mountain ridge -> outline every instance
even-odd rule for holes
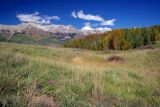
[[[4,25],[0,24],[0,33],[8,39],[10,39],[13,35],[17,33],[28,34],[32,36],[33,35],[48,36],[52,36],[58,39],[63,40],[67,40],[69,39],[82,37],[90,34],[99,33],[104,33],[105,31],[105,29],[101,29],[87,30],[79,30],[70,25],[64,26],[66,25],[43,25],[32,23],[20,23],[22,24],[14,25]],[[106,31],[108,30],[107,28]]]

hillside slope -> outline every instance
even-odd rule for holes
[[[135,106],[137,107],[148,106],[160,106],[160,62],[160,51],[159,49],[119,51],[115,54],[123,59],[123,61],[113,61],[107,60],[115,53],[109,53],[103,52],[64,48],[62,47],[50,47],[27,45],[1,43],[0,48],[0,104],[4,106],[23,106],[25,107],[30,106],[34,107],[47,106],[54,107],[59,106],[72,107],[82,106],[80,107],[103,106],[111,107],[116,106],[127,106],[131,107]]]
[[[53,36],[46,36],[34,35],[19,33],[15,33],[17,34],[13,34],[13,36],[8,39],[7,40],[4,36],[0,35],[0,41],[3,42],[15,43],[26,44],[42,45],[60,45],[65,41],[62,41],[57,38]]]
[[[124,50],[133,49],[142,46],[148,45],[155,44],[156,41],[160,41],[160,25],[156,25],[156,26],[147,27],[135,28],[120,29],[116,29],[106,33],[98,34],[94,34],[84,37],[85,38],[73,39],[71,40],[66,42],[64,45],[66,47],[78,48],[94,50],[102,51],[107,50]]]

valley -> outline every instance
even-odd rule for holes
[[[106,52],[100,51],[92,51],[80,49],[49,46],[24,45],[20,44],[6,43],[0,43],[0,83],[1,103],[4,106],[24,106],[37,107],[44,106],[48,107],[65,106],[65,107],[78,106],[88,107],[89,106],[133,106],[156,106],[160,105],[159,87],[160,81],[160,65],[159,67],[160,59],[160,48],[153,49],[149,49],[139,50],[139,49],[123,51],[118,51],[115,53],[111,51]],[[123,58],[123,61],[115,60],[107,60],[114,55]]]
[[[160,0],[0,0],[0,83],[0,107],[160,107],[160,13]]]

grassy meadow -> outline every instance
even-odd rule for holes
[[[160,49],[138,49],[123,51],[117,51],[116,53],[111,51],[106,52],[100,51],[92,51],[79,49],[59,47],[53,46],[54,47],[27,45],[8,43],[0,43],[0,106],[9,107],[76,107],[160,107]],[[123,61],[110,61],[106,59],[114,55],[118,56],[124,59]]]
[[[35,35],[30,36],[32,35],[22,34],[14,34],[10,39],[6,40],[4,40],[5,42],[14,43],[26,44],[39,45],[44,45],[42,46],[48,45],[46,46],[51,45],[49,46],[54,45],[59,45],[63,43],[63,41],[61,41],[54,37],[49,36]]]

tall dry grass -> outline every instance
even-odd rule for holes
[[[0,101],[3,106],[34,106],[32,107],[41,106],[69,106],[67,107],[76,106],[74,107],[81,106],[102,106],[100,107],[109,106],[152,106],[160,106],[160,65],[160,49],[146,50],[139,50],[119,51],[115,54],[123,58],[125,62],[121,63],[114,61],[108,61],[107,59],[113,55],[113,52],[109,53],[74,49],[65,48],[61,47],[48,47],[29,45],[10,44],[0,43]]]

